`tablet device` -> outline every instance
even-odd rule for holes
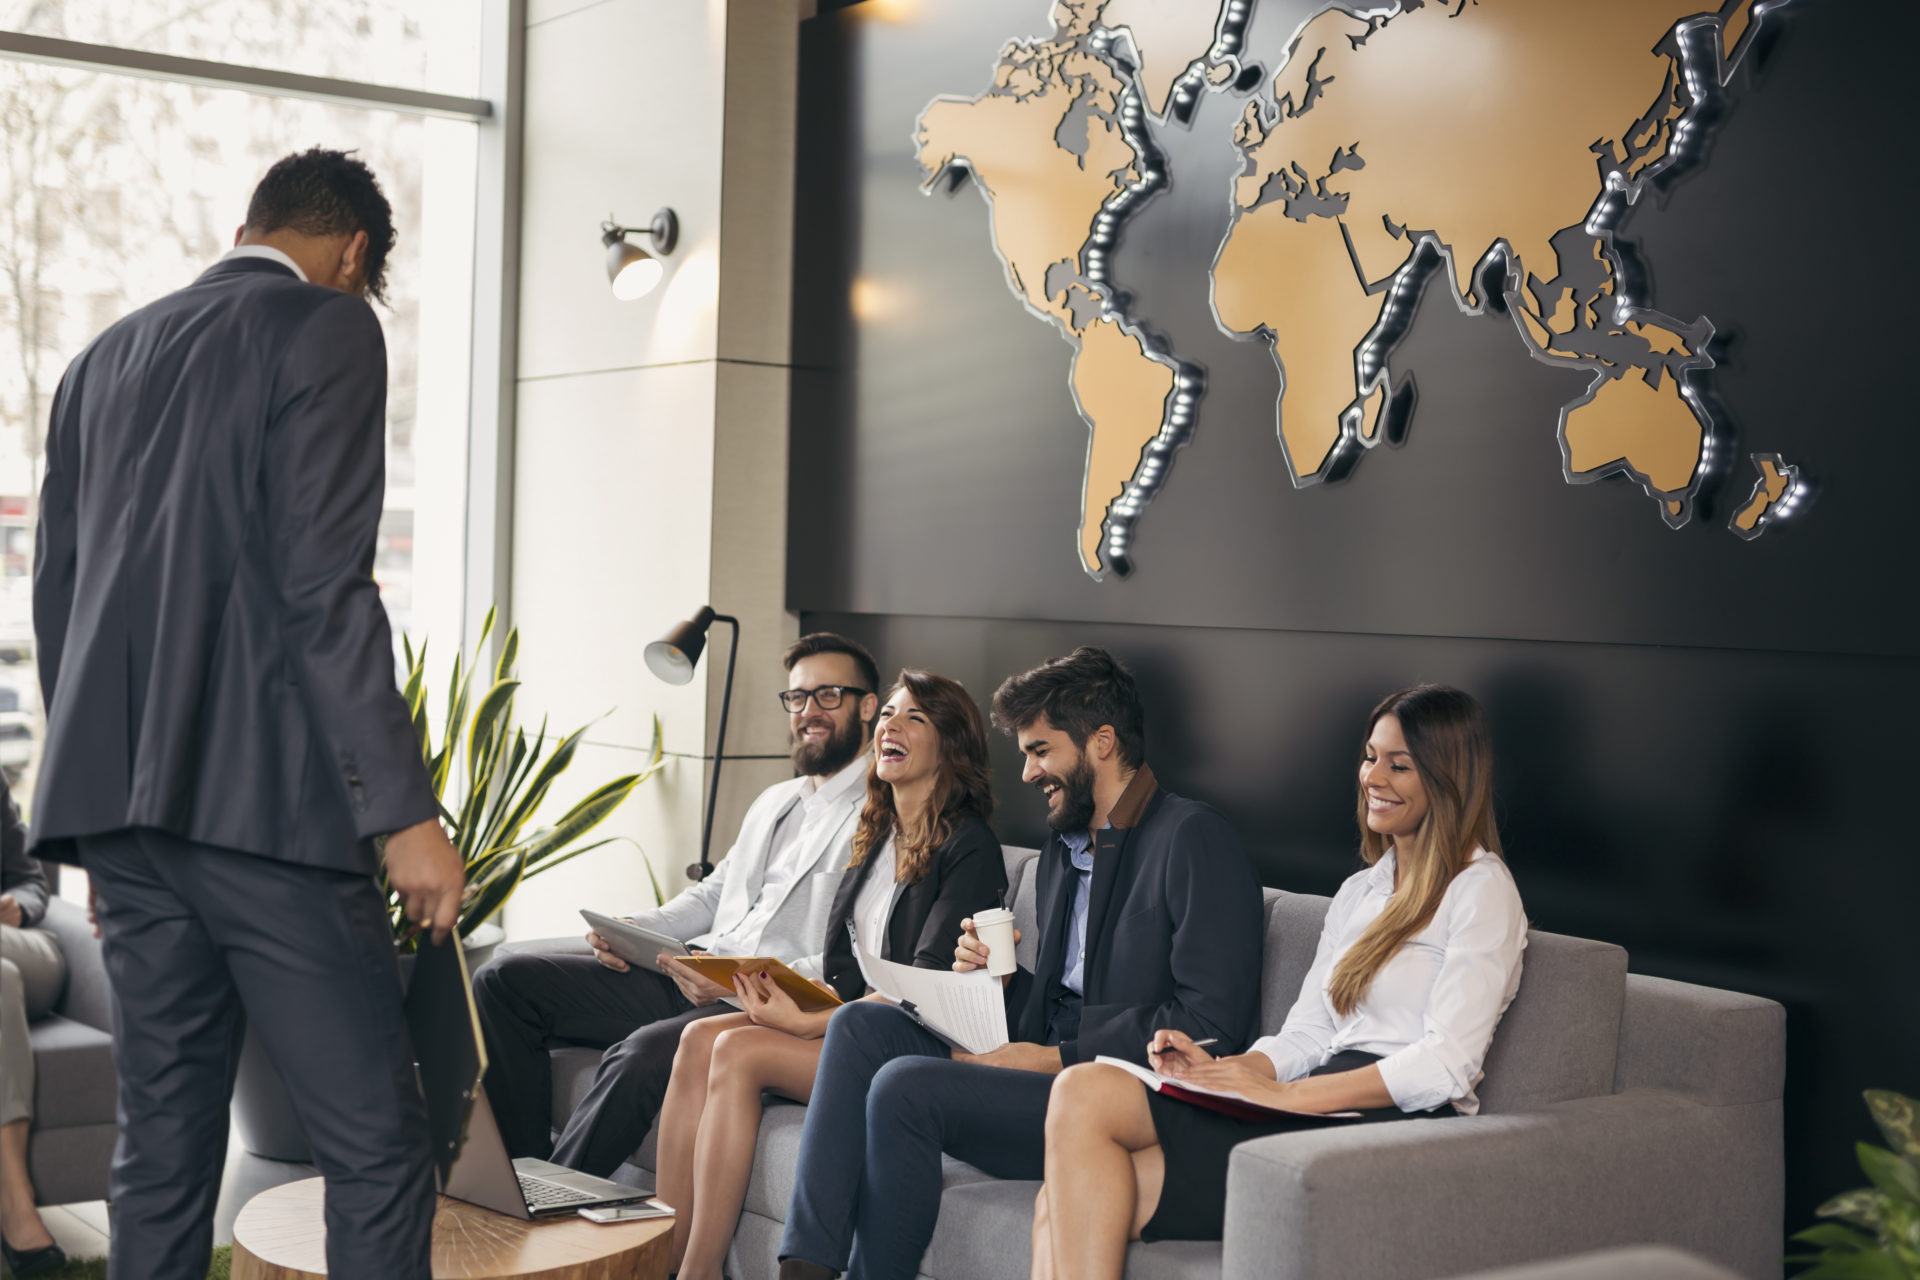
[[[688,949],[682,941],[623,919],[619,919],[583,908],[580,913],[594,931],[607,941],[613,953],[629,963],[656,973],[661,972],[656,958],[663,949],[678,955],[688,955]]]

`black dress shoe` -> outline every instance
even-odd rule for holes
[[[33,1250],[17,1251],[0,1239],[0,1254],[15,1276],[24,1278],[49,1271],[65,1264],[67,1260],[63,1250],[57,1243]]]

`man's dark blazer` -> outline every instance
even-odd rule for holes
[[[970,814],[932,855],[925,873],[897,897],[890,918],[880,958],[917,967],[942,969],[951,968],[962,919],[1000,903],[1007,885],[1004,857],[998,840],[984,820]],[[866,987],[847,930],[859,890],[875,864],[870,858],[843,875],[831,911],[823,957],[823,975],[843,1000],[859,999]]]
[[[34,617],[48,728],[34,811],[33,838],[42,855],[74,861],[73,838],[138,827],[299,864],[362,872],[374,867],[369,838],[431,818],[439,812],[395,678],[391,631],[371,572],[384,493],[386,358],[382,328],[365,300],[301,281],[282,263],[245,257],[221,261],[189,286],[130,315],[101,334],[70,366],[57,393],[49,428],[35,565]]]
[[[1255,1031],[1264,945],[1263,895],[1256,873],[1234,828],[1212,807],[1163,791],[1143,764],[1109,814],[1109,826],[1095,833],[1081,1015],[1077,1036],[1059,1045],[1064,1066],[1106,1055],[1146,1064],[1146,1044],[1159,1028],[1179,1029],[1196,1038],[1216,1037],[1215,1056],[1240,1052]],[[1044,1044],[1064,969],[1064,951],[1077,873],[1058,834],[1050,836],[1039,856],[1035,923],[1040,932],[1035,971],[1018,970],[1007,991],[1011,1039]]]

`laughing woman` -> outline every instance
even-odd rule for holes
[[[1215,1060],[1178,1031],[1158,1030],[1146,1052],[1162,1072],[1306,1115],[1266,1122],[1242,1121],[1147,1091],[1132,1075],[1102,1064],[1077,1065],[1058,1077],[1051,1093],[1046,1126],[1046,1178],[1035,1209],[1033,1268],[1036,1277],[1119,1279],[1129,1239],[1221,1239],[1231,1148],[1255,1137],[1353,1120],[1323,1119],[1317,1113],[1356,1109],[1365,1121],[1476,1113],[1475,1089],[1495,1026],[1518,990],[1527,927],[1518,892],[1502,858],[1492,810],[1491,744],[1483,713],[1470,695],[1440,686],[1418,686],[1389,696],[1371,714],[1359,769],[1360,850],[1368,867],[1349,878],[1333,900],[1300,995],[1282,1027],[1240,1055]]]
[[[856,833],[852,866],[841,882],[825,937],[824,976],[843,1000],[856,999],[865,989],[846,929],[851,922],[863,946],[892,961],[946,970],[961,920],[998,903],[1007,883],[1000,845],[986,823],[992,805],[985,725],[970,695],[953,680],[916,670],[903,670],[878,715],[867,798]],[[805,1014],[775,985],[747,975],[736,984],[744,1012],[694,1021],[682,1036],[661,1117],[659,1196],[677,1209],[670,1270],[685,1280],[718,1280],[745,1198],[766,1089],[801,1102],[809,1100],[829,1013]]]

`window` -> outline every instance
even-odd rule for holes
[[[378,309],[388,345],[387,492],[374,571],[397,635],[433,636],[437,651],[458,649],[463,617],[476,213],[482,112],[397,110],[371,91],[362,105],[339,105],[371,84],[468,96],[477,90],[481,25],[506,9],[477,0],[68,0],[62,4],[10,4],[8,32],[338,79],[325,102],[218,83],[231,68],[208,67],[189,82],[124,73],[109,57],[24,61],[0,47],[0,765],[26,809],[44,720],[34,662],[31,605],[32,548],[48,409],[65,366],[102,328],[154,298],[186,285],[230,247],[253,187],[273,160],[316,144],[355,151],[375,170],[394,208],[397,238],[389,269],[389,307]]]

